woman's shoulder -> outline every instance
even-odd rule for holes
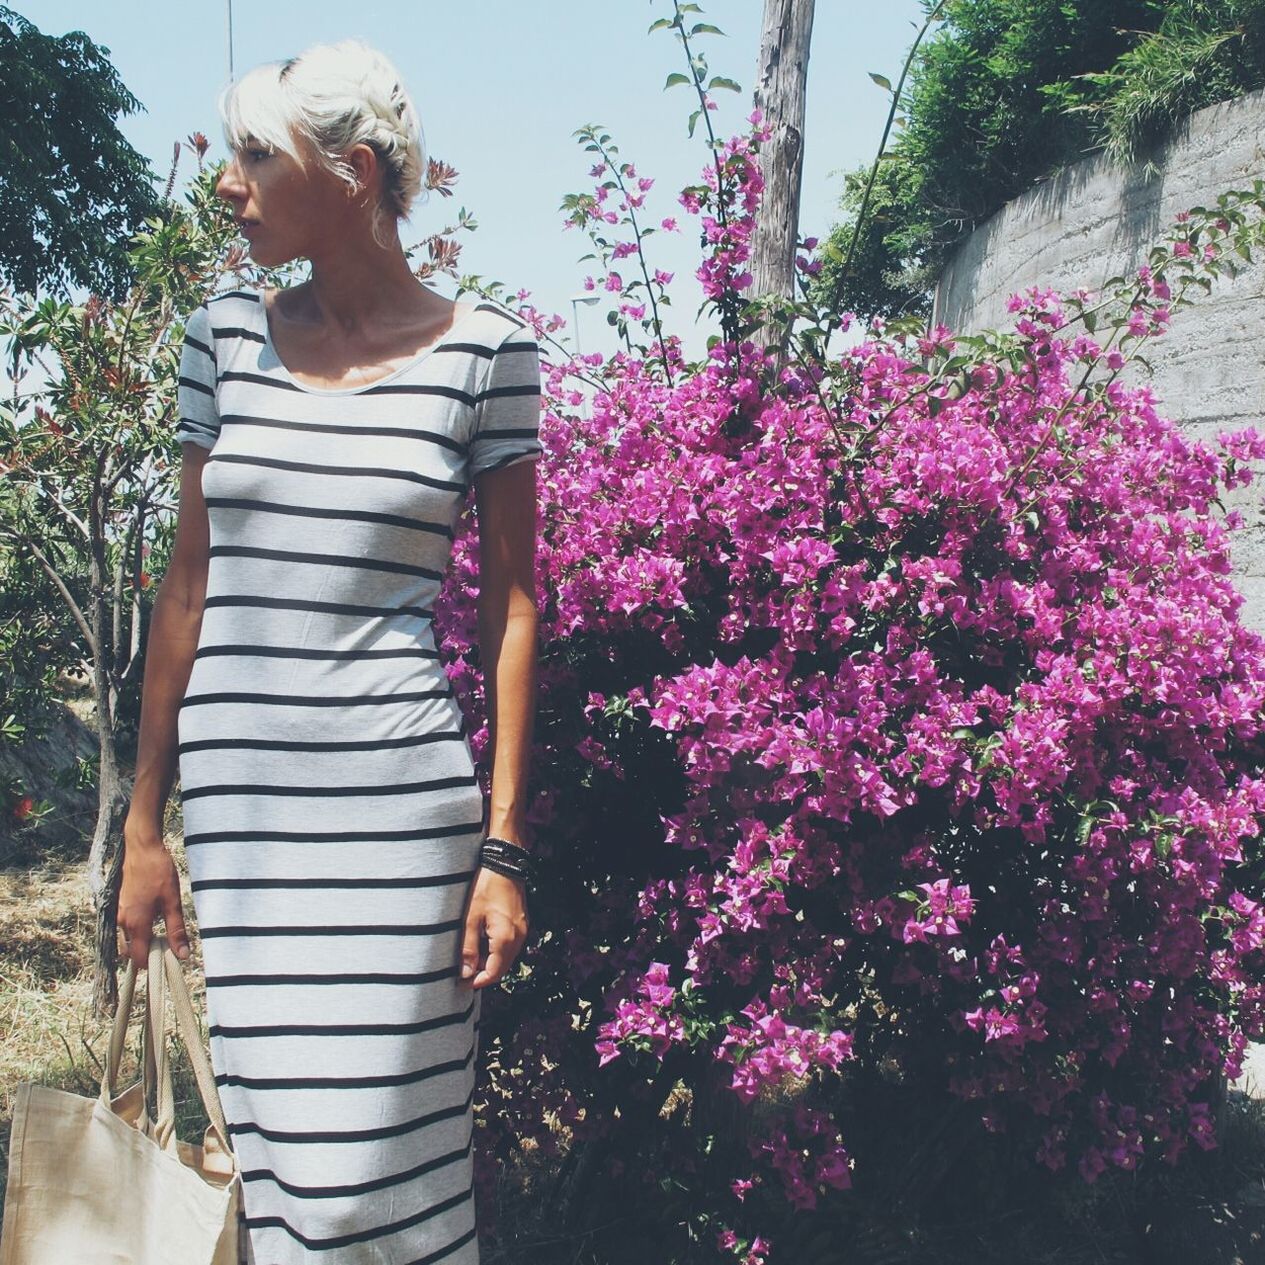
[[[531,336],[529,324],[501,304],[492,299],[478,299],[469,317],[470,327],[466,332],[470,335],[469,342],[478,343],[489,355],[508,340]]]
[[[235,337],[257,342],[264,341],[261,326],[263,318],[263,304],[261,292],[240,288],[216,294],[207,299],[204,305],[208,311],[212,334],[217,338]]]

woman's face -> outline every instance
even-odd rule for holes
[[[358,200],[348,196],[348,185],[313,158],[301,163],[282,150],[272,151],[252,136],[233,155],[217,183],[217,194],[230,204],[243,236],[249,243],[251,257],[261,266],[276,267],[297,258],[318,258],[353,232],[352,219],[360,220]]]

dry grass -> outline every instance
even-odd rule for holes
[[[789,1261],[809,1265],[1006,1265],[1019,1260],[1039,1265],[1248,1265],[1265,1262],[1265,1239],[1248,1225],[1265,1227],[1265,1103],[1232,1093],[1219,1149],[1206,1155],[1197,1153],[1177,1171],[1159,1169],[1144,1183],[1122,1174],[1093,1188],[1074,1183],[1064,1190],[1035,1188],[1000,1209],[977,1208],[953,1223],[896,1224],[891,1201],[841,1198],[835,1207],[771,1228]],[[95,1018],[90,1010],[93,920],[84,864],[80,861],[0,871],[0,1181],[7,1175],[9,1134],[15,1093],[21,1081],[32,1080],[95,1097],[112,1021]],[[553,1164],[532,1165],[504,1174],[496,1195],[496,1231],[489,1235],[488,1260],[513,1265],[529,1259],[533,1265],[621,1265],[632,1260],[679,1259],[654,1240],[657,1231],[669,1231],[673,1213],[643,1208],[632,1218],[628,1199],[601,1200],[584,1235],[561,1235],[545,1192],[553,1189]],[[173,1041],[178,1136],[196,1141],[207,1122],[180,1042]],[[183,848],[174,846],[194,952],[186,968],[196,1013],[205,1013],[202,968]],[[119,1085],[132,1084],[139,1074],[140,1022],[136,1007]],[[955,1167],[970,1168],[985,1158],[967,1155]]]
[[[0,1215],[3,1208],[3,1182],[7,1180],[10,1131],[17,1088],[28,1079],[89,1097],[99,1093],[113,1020],[95,1017],[91,1008],[94,917],[84,863],[56,863],[37,868],[0,870]],[[178,1040],[172,1040],[173,1085],[177,1102],[178,1136],[198,1141],[207,1123],[190,1067]],[[141,1006],[135,1004],[118,1083],[120,1090],[140,1078]],[[197,943],[186,969],[196,1014],[202,1014],[204,989]],[[182,849],[174,847],[187,913],[192,923],[192,904]]]

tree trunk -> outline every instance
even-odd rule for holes
[[[92,1005],[96,1015],[107,1018],[113,1015],[117,1002],[117,893],[123,858],[122,829],[128,800],[120,774],[115,730],[116,696],[107,657],[113,651],[103,638],[109,623],[104,587],[99,580],[104,568],[93,567],[93,599],[90,616],[97,648],[92,667],[99,757],[98,814],[88,861],[88,881],[93,900],[96,929]]]
[[[760,161],[765,187],[752,242],[753,295],[777,295],[787,299],[795,298],[794,263],[799,224],[807,70],[815,0],[765,0],[754,100],[773,135],[761,146]],[[757,332],[757,343],[776,344],[779,373],[785,356],[786,332],[767,325]]]

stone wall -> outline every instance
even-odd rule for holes
[[[1214,203],[1218,193],[1265,177],[1265,91],[1196,112],[1165,146],[1149,156],[1156,170],[1148,175],[1143,162],[1122,169],[1100,154],[1078,163],[1008,204],[962,243],[944,271],[936,293],[935,318],[957,331],[1008,327],[1007,297],[1033,284],[1069,289],[1082,285],[1097,289],[1107,277],[1135,270],[1181,209]],[[1168,333],[1147,350],[1159,409],[1192,436],[1212,442],[1218,429],[1265,425],[1265,268],[1258,259],[1234,278],[1219,279],[1208,296],[1195,292],[1195,305],[1175,311]],[[1265,478],[1225,500],[1243,514],[1248,524],[1234,536],[1233,554],[1236,582],[1245,598],[1243,621],[1265,633]],[[1130,366],[1129,381],[1147,381],[1146,369]]]

